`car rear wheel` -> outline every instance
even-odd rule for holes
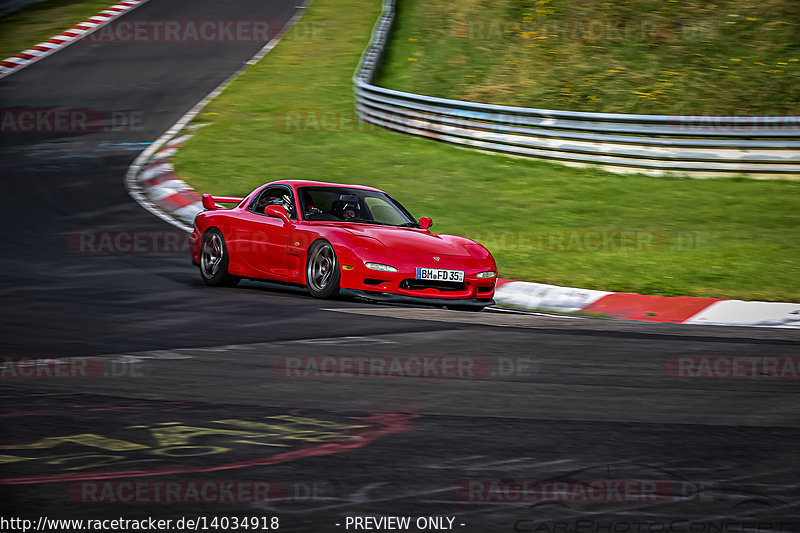
[[[335,253],[330,243],[324,240],[318,240],[310,246],[307,256],[306,279],[307,287],[310,294],[317,298],[331,298],[339,294],[340,282],[340,271],[338,261]]]
[[[213,286],[223,286],[232,287],[238,284],[240,277],[229,275],[228,270],[229,259],[227,249],[223,235],[218,229],[212,228],[205,233],[203,237],[200,256],[200,270],[203,281],[207,284]]]

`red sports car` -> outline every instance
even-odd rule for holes
[[[450,308],[478,310],[492,304],[497,274],[495,260],[487,249],[476,242],[462,237],[431,233],[431,218],[423,217],[416,221],[402,205],[386,193],[369,187],[308,181],[287,180],[269,183],[256,189],[245,198],[203,195],[204,211],[197,215],[190,239],[192,260],[200,269],[202,279],[209,285],[234,286],[243,278],[304,285],[314,297],[331,298],[339,294],[371,300],[412,302],[446,306]],[[221,208],[218,203],[237,203],[232,209]]]

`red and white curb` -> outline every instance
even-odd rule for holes
[[[800,303],[786,303],[730,300],[690,297],[670,297],[610,292],[499,279],[494,299],[499,306],[521,309],[564,312],[578,312],[601,315],[621,319],[684,324],[775,327],[788,328],[800,328]]]
[[[146,0],[125,0],[114,5],[65,31],[51,38],[0,62],[0,78],[7,76],[77,41],[125,13],[148,1]]]
[[[140,203],[147,202],[151,207],[169,215],[173,220],[167,220],[187,231],[191,230],[195,216],[204,209],[201,202],[201,196],[188,185],[176,177],[170,158],[184,142],[190,138],[192,134],[185,134],[168,141],[144,163],[135,177],[136,183],[136,188],[141,196]]]

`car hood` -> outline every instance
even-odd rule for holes
[[[469,252],[461,245],[472,242],[466,238],[450,235],[432,233],[428,231],[411,228],[402,228],[385,226],[355,225],[345,228],[349,232],[354,235],[369,237],[379,241],[390,250],[402,250],[408,252],[430,253],[439,255],[470,256]]]

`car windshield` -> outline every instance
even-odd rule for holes
[[[309,187],[299,187],[298,191],[304,219],[310,221],[337,221],[386,225],[405,227],[419,227],[417,223],[405,208],[390,196],[382,192],[354,188],[336,187]]]

